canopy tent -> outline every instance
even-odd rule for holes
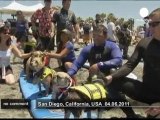
[[[27,12],[33,13],[34,12],[38,9],[40,9],[44,7],[44,5],[40,3],[37,4],[32,6],[27,6],[28,8]]]
[[[14,14],[17,12],[15,11],[21,10],[25,15],[29,15],[33,14],[33,11],[34,13],[37,9],[41,9],[43,6],[43,4],[39,3],[35,5],[30,6],[26,6],[18,3],[14,1],[12,1],[11,4],[10,4],[7,6],[0,8],[0,12],[3,14]]]

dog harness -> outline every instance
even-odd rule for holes
[[[5,78],[6,72],[5,67],[9,66],[10,64],[10,63],[11,49],[9,49],[5,51],[0,51],[0,68],[2,68],[2,78]]]
[[[99,83],[96,83],[92,84],[86,84],[82,86],[80,86],[70,87],[71,90],[75,90],[83,94],[89,98],[90,100],[94,100],[105,99],[108,97],[106,95],[108,94],[104,87],[100,84]]]
[[[42,76],[40,78],[41,82],[42,81],[49,75],[51,75],[52,79],[55,75],[56,74],[56,70],[55,72],[54,70],[47,67],[45,67],[43,71]]]

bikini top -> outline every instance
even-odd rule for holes
[[[10,63],[11,52],[12,54],[11,49],[7,49],[9,50],[1,51],[0,49],[0,67],[3,67],[4,66],[6,67],[11,64]]]

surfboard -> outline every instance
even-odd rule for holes
[[[20,88],[24,99],[26,99],[31,101],[30,105],[31,105],[29,110],[33,118],[39,119],[48,118],[64,118],[64,113],[62,109],[38,109],[36,105],[36,100],[41,99],[39,100],[44,99],[51,99],[51,93],[50,95],[46,97],[39,94],[40,92],[38,86],[39,85],[33,84],[32,85],[32,80],[26,80],[26,76],[23,71],[22,71],[20,75],[19,82]],[[96,118],[97,116],[95,111],[94,110],[91,114],[91,118]],[[85,112],[82,113],[82,118],[87,118],[87,113]],[[74,118],[72,114],[71,114],[70,118]],[[42,85],[42,90],[45,90],[43,86]]]

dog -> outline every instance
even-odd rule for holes
[[[25,78],[29,79],[33,77],[33,72],[36,71],[37,71],[44,66],[44,56],[43,52],[39,51],[36,51],[32,53],[31,58],[30,56],[28,60],[27,60],[25,72],[26,72],[26,76],[28,76]]]
[[[96,88],[92,91],[97,90],[98,92],[100,88],[101,92],[102,93],[98,93],[98,97],[94,99],[102,101],[105,100],[106,100],[108,92],[105,89],[105,84],[102,79],[98,79],[94,81],[92,81],[92,84],[87,84],[76,86],[72,86],[73,81],[72,80],[68,74],[63,72],[64,73],[60,72],[62,73],[57,72],[57,79],[53,81],[52,94],[52,99],[55,100],[64,101],[62,102],[73,101],[84,102],[89,101],[89,102],[93,100],[87,95],[81,92],[81,90],[84,86],[86,87],[90,86]],[[74,115],[74,118],[79,118],[81,117],[83,108],[69,108],[64,110],[65,112],[64,118],[69,118],[71,113]],[[98,109],[98,118],[102,117],[102,114],[100,113],[100,109]],[[90,117],[91,117],[90,109],[87,113],[87,116]],[[98,89],[97,87],[98,85]]]
[[[33,84],[38,84],[39,86],[40,96],[42,92],[41,89],[41,83],[42,83],[45,89],[45,96],[49,96],[48,95],[51,90],[51,87],[52,81],[56,75],[56,71],[55,71],[52,69],[46,66],[45,65],[45,54],[44,56],[43,52],[39,51],[34,51],[36,52],[33,52],[32,56],[28,59],[26,67],[26,79],[28,80],[32,79]]]
[[[53,99],[57,99],[57,94],[61,93],[58,91],[60,90],[62,91],[66,90],[72,86],[75,86],[75,82],[67,73],[63,72],[57,72],[56,75],[55,79],[53,80],[52,93],[52,97]],[[60,95],[58,99],[62,96]]]

